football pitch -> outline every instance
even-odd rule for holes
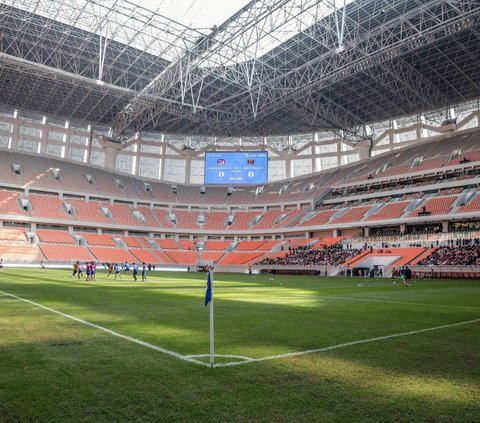
[[[96,283],[71,278],[67,270],[7,269],[0,273],[0,422],[402,422],[479,422],[480,415],[480,281],[441,280],[415,281],[411,288],[389,279],[304,277],[300,276],[215,274],[215,368],[209,367],[209,310],[204,305],[206,275],[197,273],[150,273],[146,283],[134,282],[128,275],[117,281],[99,271]]]

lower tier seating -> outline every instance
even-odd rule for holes
[[[137,261],[135,257],[128,251],[124,249],[117,248],[103,247],[90,247],[89,249],[98,261],[105,263],[121,263],[126,261],[130,263]]]
[[[0,241],[0,257],[6,262],[37,262],[44,259],[42,255],[36,246],[27,242],[14,242]]]
[[[64,262],[85,261],[91,261],[96,258],[89,252],[87,248],[80,246],[62,245],[40,244],[39,246],[47,261],[53,261]]]

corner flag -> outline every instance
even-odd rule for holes
[[[212,280],[211,271],[208,271],[207,286],[205,297],[205,306],[207,306],[209,304],[212,299]]]

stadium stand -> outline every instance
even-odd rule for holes
[[[155,255],[153,251],[146,250],[137,248],[132,248],[128,251],[140,262],[144,262],[147,264],[157,264],[161,262],[157,256]]]
[[[437,248],[429,255],[421,260],[418,264],[423,265],[450,266],[461,266],[480,265],[480,245],[477,243],[476,245],[446,246],[441,246]]]
[[[196,242],[192,240],[180,240],[179,243],[182,250],[195,250],[196,244]]]
[[[180,247],[176,241],[172,239],[155,239],[156,244],[158,244],[158,246],[164,250],[178,250],[181,248]]]
[[[120,263],[127,262],[131,263],[136,261],[136,258],[128,251],[124,249],[119,248],[105,247],[89,247],[89,251],[93,254],[96,259],[97,260],[103,263]]]
[[[173,226],[169,218],[169,214],[167,210],[155,208],[152,211],[160,227],[167,228],[173,228]]]
[[[480,193],[479,193],[470,201],[466,204],[463,205],[458,208],[457,212],[460,213],[473,212],[480,211]]]
[[[7,228],[0,228],[0,240],[3,241],[19,241],[23,242],[27,240],[24,230],[19,229]]]
[[[12,191],[0,191],[0,215],[9,216],[13,217],[16,216],[27,216],[28,214],[27,210],[21,206],[20,200],[21,196],[20,193]]]
[[[236,246],[235,250],[238,251],[251,251],[260,250],[261,248],[265,243],[265,241],[242,241]]]
[[[223,257],[218,261],[217,265],[228,266],[236,266],[249,264],[258,261],[264,254],[264,252],[228,252],[223,255]]]
[[[241,212],[237,211],[234,216],[234,222],[229,226],[227,226],[227,229],[234,230],[247,230],[251,227],[253,219],[257,216],[261,214],[261,213],[255,211],[253,212]]]
[[[132,248],[144,248],[145,246],[145,244],[141,243],[138,238],[131,237],[125,236],[118,236],[114,237],[117,238],[124,242],[127,247]],[[147,247],[150,248],[152,247]]]
[[[12,153],[2,151],[0,155],[0,162],[1,182],[9,184],[13,184],[19,186],[23,184],[21,177],[21,173],[15,173],[13,166],[16,162],[15,161]]]
[[[171,212],[176,216],[177,222],[174,227],[181,229],[199,229],[199,225],[197,224],[199,213],[197,212],[193,212],[182,210],[177,210],[175,209]]]
[[[436,197],[428,199],[424,205],[420,205],[417,209],[412,212],[411,215],[416,217],[421,216],[426,213],[430,215],[437,215],[448,214],[452,209],[454,201],[459,197],[456,196],[449,196],[445,197]]]
[[[87,202],[85,200],[69,198],[65,198],[64,203],[72,205],[74,212],[74,216],[77,221],[93,222],[98,224],[105,223],[112,223],[111,219],[107,217],[100,207],[102,207],[100,202],[91,200]]]
[[[164,252],[155,250],[156,251],[152,251],[152,254],[158,258],[158,262],[164,265],[166,265],[175,264],[176,262]]]
[[[197,264],[198,260],[198,252],[194,251],[183,251],[167,250],[166,249],[165,254],[173,260],[173,262],[178,263],[176,264],[190,265],[192,266]]]
[[[366,212],[370,210],[371,206],[363,206],[361,207],[356,207],[348,210],[340,216],[329,221],[329,224],[337,224],[344,223],[357,222],[362,219]]]
[[[213,241],[206,241],[205,244],[205,249],[209,251],[224,251],[231,245],[231,241],[215,241],[211,240]]]
[[[85,261],[91,261],[96,258],[91,254],[87,248],[81,246],[63,245],[41,244],[39,246],[43,254],[48,261],[64,262]]]
[[[403,215],[407,206],[411,202],[407,201],[402,201],[400,202],[394,202],[385,204],[381,209],[369,216],[364,219],[366,220],[387,220],[396,219]]]
[[[274,227],[277,219],[282,215],[284,214],[284,212],[280,210],[273,210],[265,212],[262,216],[261,220],[252,227],[252,229],[270,229]]]
[[[203,252],[202,252],[200,257],[202,261],[205,261],[215,263],[219,261],[225,253],[222,251],[223,252],[215,251],[205,251]]]
[[[355,249],[345,249],[340,246],[328,246],[321,249],[299,249],[284,256],[279,256],[271,258],[266,258],[256,263],[258,265],[284,265],[296,266],[300,265],[305,266],[338,266],[354,256],[359,254],[361,250]]]
[[[297,226],[317,226],[322,225],[328,222],[331,217],[336,213],[339,211],[337,210],[329,210],[325,211],[322,211],[316,212],[313,216],[308,218],[307,220],[303,220],[298,223]]]
[[[36,233],[41,243],[68,244],[75,244],[75,241],[69,233],[64,231],[52,230],[38,229]]]
[[[72,220],[72,215],[68,214],[64,208],[63,201],[54,196],[46,195],[31,194],[28,198],[31,206],[30,210],[31,216],[36,217],[41,217],[50,219],[65,220]]]
[[[226,212],[210,211],[212,212],[204,212],[205,219],[205,223],[203,225],[203,230],[218,230],[225,229],[227,219],[230,213]]]
[[[40,260],[44,260],[44,257],[35,245],[31,244],[27,242],[20,242],[0,241],[0,257],[6,262],[18,262],[22,263],[35,262],[39,262]]]
[[[78,231],[77,235],[82,237],[87,243],[90,246],[116,246],[116,244],[111,235],[101,235],[93,233],[79,232]]]

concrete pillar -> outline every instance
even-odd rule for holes
[[[368,140],[363,140],[358,142],[356,146],[358,154],[359,154],[359,160],[369,159],[370,149],[370,141]]]
[[[104,148],[105,154],[105,166],[107,169],[116,170],[116,163],[118,152],[118,148],[108,146]]]
[[[449,226],[450,226],[448,221],[442,221],[442,232],[444,233],[448,233],[449,231]]]

